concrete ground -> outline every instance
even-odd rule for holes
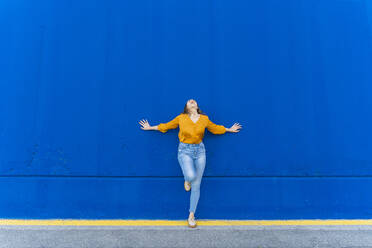
[[[64,247],[87,247],[91,248],[98,247],[192,247],[221,247],[225,248],[232,247],[281,247],[285,248],[316,247],[345,247],[349,248],[358,247],[372,247],[372,226],[368,225],[330,226],[247,226],[199,226],[195,228],[190,228],[186,226],[34,226],[0,225],[0,248],[47,247],[59,248]]]

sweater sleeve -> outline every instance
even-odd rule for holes
[[[214,134],[222,134],[226,133],[226,128],[222,125],[218,125],[209,120],[209,119],[208,117],[208,122],[207,127],[208,131],[209,131]]]
[[[163,133],[167,132],[170,129],[174,129],[178,127],[179,123],[179,115],[177,116],[173,119],[170,121],[166,123],[162,123],[158,124],[158,130]]]

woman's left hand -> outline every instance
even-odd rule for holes
[[[239,132],[240,130],[239,129],[243,127],[238,123],[235,123],[231,128],[227,128],[227,131],[230,132]]]

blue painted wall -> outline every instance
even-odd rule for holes
[[[169,121],[182,111],[186,100],[194,97],[213,122],[229,127],[237,121],[244,126],[240,132],[214,136],[206,130],[204,141],[207,152],[207,163],[202,183],[200,200],[196,212],[197,218],[272,219],[343,218],[372,218],[372,107],[372,4],[366,0],[337,0],[185,1],[162,0],[118,1],[89,0],[79,1],[7,0],[0,3],[0,218],[156,218],[183,219],[188,216],[189,192],[184,191],[182,173],[177,160],[178,129],[164,133],[140,130],[139,120],[146,119],[153,125]]]

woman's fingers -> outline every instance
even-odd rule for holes
[[[237,123],[236,123],[232,126],[236,128],[241,128],[242,126]]]
[[[238,123],[233,123],[235,124],[231,127],[231,131],[234,132],[239,132],[240,130],[239,129],[243,127]]]
[[[143,119],[139,121],[139,123],[142,127],[140,128],[145,130],[150,126],[147,120]]]
[[[138,122],[143,125],[144,124],[148,124],[148,121],[145,119],[143,119]]]
[[[241,127],[243,126],[238,123],[233,124],[236,125],[237,127]]]

